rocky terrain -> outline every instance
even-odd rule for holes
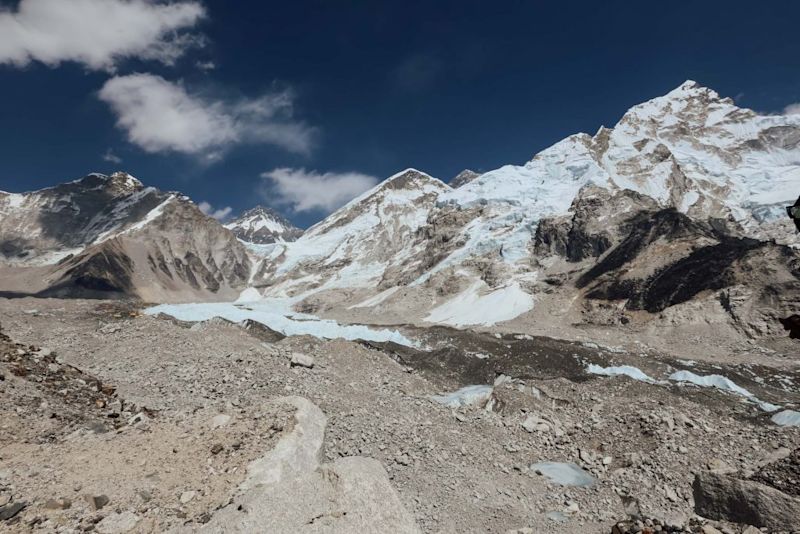
[[[0,301],[0,319],[5,334],[0,361],[2,426],[0,470],[3,528],[11,532],[73,532],[254,531],[264,521],[276,521],[280,532],[554,532],[755,532],[749,526],[771,533],[800,530],[793,507],[774,515],[769,503],[796,503],[797,449],[800,427],[779,425],[758,403],[774,403],[787,413],[800,404],[796,353],[753,348],[749,365],[680,360],[643,345],[637,353],[609,347],[521,335],[498,336],[448,329],[404,329],[426,349],[384,343],[273,336],[265,329],[218,320],[187,324],[165,316],[143,315],[136,306],[91,301],[24,298]],[[680,371],[725,377],[749,394],[666,379]],[[717,481],[736,481],[746,489],[728,490]],[[264,515],[264,502],[287,513]]]

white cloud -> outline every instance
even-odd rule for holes
[[[216,69],[216,64],[212,61],[199,61],[195,63],[195,65],[199,70],[206,72]]]
[[[791,115],[800,114],[800,103],[794,103],[789,105],[784,108],[783,113],[785,115]]]
[[[75,61],[95,70],[112,70],[119,61],[129,58],[149,59],[171,64],[189,48],[202,43],[202,38],[185,32],[206,15],[203,6],[196,1],[186,1],[165,3],[152,0],[21,0],[16,10],[0,8],[0,62],[22,67],[36,60],[53,67],[65,61]]]
[[[225,208],[214,209],[210,203],[203,201],[198,204],[198,208],[205,214],[218,220],[221,221],[225,220],[232,212],[232,208],[229,206],[223,207]]]
[[[117,126],[126,132],[128,140],[148,152],[175,152],[197,155],[208,161],[218,159],[221,152],[235,144],[246,143],[262,143],[273,144],[293,152],[306,153],[310,150],[313,130],[303,124],[292,120],[292,95],[287,92],[265,95],[255,99],[217,100],[191,93],[182,85],[151,74],[134,74],[112,78],[105,83],[97,96],[109,105],[117,118]]]
[[[110,148],[103,154],[102,158],[104,161],[115,164],[119,164],[123,161],[120,157],[113,153],[112,149]]]
[[[265,194],[269,200],[273,200],[280,204],[287,205],[296,212],[319,210],[325,212],[331,212],[377,184],[379,180],[375,177],[355,172],[339,173],[320,173],[303,169],[277,168],[272,171],[263,173],[262,178],[270,181],[272,186]]]

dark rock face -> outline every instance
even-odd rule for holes
[[[619,214],[631,211],[647,213],[658,208],[653,200],[635,192],[626,190],[614,194],[596,187],[588,186],[578,194],[570,209],[572,217],[545,218],[539,222],[534,238],[534,251],[537,256],[558,255],[576,263],[588,259],[600,257],[615,244],[617,234],[621,232],[625,234],[629,233],[627,221],[618,222]],[[617,226],[623,226],[620,231]]]
[[[784,328],[784,329],[789,331],[790,338],[795,339],[800,339],[800,315],[795,314],[783,319],[779,319],[780,322]]]
[[[743,259],[752,251],[766,245],[754,240],[730,238],[718,244],[701,248],[645,279],[612,280],[601,284],[588,294],[588,298],[611,300],[627,299],[626,308],[633,310],[645,310],[653,313],[661,311],[671,306],[690,300],[702,291],[720,289],[733,285],[736,279],[733,268],[735,262]]]
[[[468,169],[462,171],[451,180],[450,179],[449,185],[454,188],[457,188],[471,182],[481,176],[480,174]]]
[[[696,475],[693,485],[693,492],[695,503],[695,512],[699,515],[712,519],[728,521],[766,528],[776,531],[790,531],[800,529],[800,500],[774,488],[758,482],[738,479],[732,476],[707,472],[701,472]]]
[[[672,240],[684,237],[714,237],[711,229],[692,220],[686,216],[673,209],[667,209],[657,212],[643,212],[636,215],[627,222],[621,232],[628,235],[599,262],[579,278],[576,284],[578,288],[583,288],[603,275],[619,269],[636,259],[646,247],[661,238]]]
[[[132,278],[134,269],[133,261],[128,257],[117,241],[111,241],[96,249],[67,260],[66,265],[66,270],[60,280],[43,292],[40,296],[66,298],[119,298],[129,295],[133,292]]]
[[[787,456],[777,461],[764,466],[761,470],[751,477],[751,480],[765,484],[795,497],[800,497],[800,448],[794,450]]]

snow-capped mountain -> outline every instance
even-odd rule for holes
[[[701,320],[757,336],[781,329],[777,318],[800,312],[800,239],[782,210],[800,194],[800,116],[759,115],[691,81],[664,95],[629,109],[613,129],[602,127],[595,135],[575,134],[538,153],[524,166],[509,165],[480,175],[465,171],[452,181],[456,188],[413,168],[395,174],[330,215],[291,242],[297,231],[265,209],[252,210],[224,228],[180,194],[160,192],[125,174],[94,175],[52,188],[25,194],[0,193],[0,290],[57,295],[134,295],[150,301],[232,299],[247,286],[248,296],[280,297],[297,309],[357,322],[444,324],[456,326],[507,324],[508,328],[529,332],[568,325],[628,324],[640,328],[682,328]]]
[[[270,208],[259,206],[246,211],[239,217],[225,224],[225,227],[232,231],[237,238],[247,243],[265,244],[289,242],[297,240],[304,231],[294,226],[285,218]]]
[[[289,293],[303,298],[305,307],[358,317],[363,309],[363,320],[442,322],[455,325],[489,324],[521,317],[535,318],[566,301],[579,311],[570,321],[607,321],[611,312],[599,319],[592,315],[598,301],[612,302],[611,308],[661,310],[711,294],[719,306],[719,291],[749,285],[746,309],[755,310],[767,292],[781,292],[781,310],[800,310],[797,236],[782,211],[800,192],[800,116],[761,115],[741,107],[690,80],[667,94],[631,108],[613,129],[601,128],[594,136],[578,133],[544,150],[523,166],[506,166],[466,180],[454,189],[416,170],[398,174],[330,216],[297,241],[266,258],[259,271],[268,296]],[[701,280],[684,273],[702,255],[708,254]],[[768,269],[766,257],[774,261],[775,278],[751,276],[754,270]],[[670,297],[668,280],[681,289]],[[671,273],[667,279],[653,280],[660,271]],[[391,186],[403,176],[403,188]],[[679,284],[678,273],[691,282]],[[788,247],[765,241],[774,238]]]
[[[7,293],[70,296],[136,296],[148,301],[212,299],[235,297],[247,281],[251,265],[247,252],[230,232],[205,215],[187,197],[147,187],[125,172],[109,175],[91,174],[81,179],[42,190],[26,193],[0,193],[0,290]]]
[[[276,246],[262,263],[256,280],[271,286],[270,291],[275,294],[284,292],[293,294],[310,289],[321,291],[336,288],[376,288],[386,280],[404,277],[404,273],[421,267],[423,260],[420,256],[425,244],[419,237],[420,229],[427,224],[427,218],[439,195],[451,189],[448,185],[415,169],[408,169],[394,175],[350,202],[310,229],[295,242]]]

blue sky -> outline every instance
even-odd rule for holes
[[[231,208],[234,213],[260,203],[274,206],[300,226],[308,226],[361,190],[405,167],[416,167],[446,181],[465,168],[489,170],[508,163],[522,164],[538,151],[577,131],[594,133],[600,125],[612,126],[629,107],[693,79],[760,112],[778,112],[800,101],[800,4],[796,2],[674,2],[663,4],[620,2],[451,2],[307,1],[283,2],[204,0],[163,2],[115,0],[61,0],[0,1],[0,190],[17,191],[41,188],[93,172],[129,171],[148,185],[183,192],[218,209]]]

